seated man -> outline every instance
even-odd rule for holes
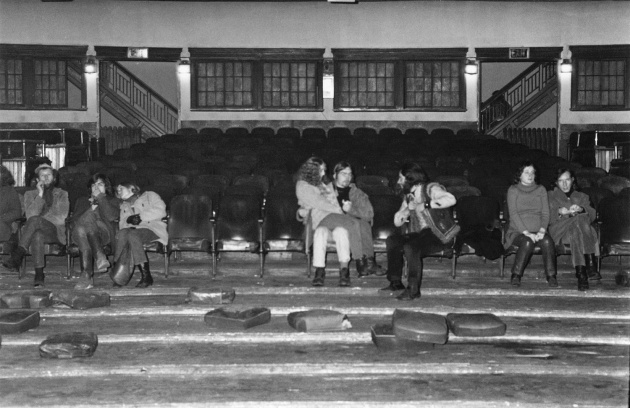
[[[46,243],[60,243],[65,242],[65,221],[69,211],[69,202],[67,192],[54,186],[58,175],[49,164],[42,164],[36,168],[35,173],[37,177],[36,190],[27,191],[24,196],[24,204],[27,221],[23,228],[18,245],[9,258],[3,265],[10,270],[18,271],[23,258],[30,250],[34,260],[35,272],[34,287],[44,286],[45,248]]]

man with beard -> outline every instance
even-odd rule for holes
[[[27,191],[24,196],[24,204],[27,221],[22,230],[20,240],[18,245],[9,259],[2,265],[12,271],[18,271],[23,258],[30,251],[33,257],[35,269],[34,287],[44,286],[45,248],[45,243],[58,243],[65,242],[65,223],[69,210],[68,192],[54,186],[56,181],[56,173],[50,165],[43,164],[34,169],[37,176],[36,190]]]

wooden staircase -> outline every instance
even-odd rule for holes
[[[535,63],[482,104],[480,111],[480,129],[483,133],[501,137],[504,129],[524,127],[558,101],[558,88],[555,62]],[[500,108],[506,101],[510,111]]]

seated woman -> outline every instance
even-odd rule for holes
[[[345,214],[338,201],[336,192],[331,183],[326,176],[326,165],[323,160],[317,157],[311,157],[301,166],[298,172],[298,180],[296,184],[296,193],[299,205],[304,212],[311,211],[312,226],[314,231],[321,225],[332,231],[338,227],[345,229],[348,233],[351,256],[355,259],[362,259],[365,254],[363,252],[359,219]],[[344,262],[341,264],[339,286],[350,286],[349,262]],[[324,265],[314,265],[316,269],[313,284],[320,287],[323,283],[325,274]]]
[[[8,241],[14,238],[17,244],[17,237],[13,235],[15,231],[13,223],[19,219],[23,213],[22,205],[20,201],[19,195],[14,188],[15,181],[10,171],[4,166],[0,166],[0,242],[4,241]]]
[[[512,246],[518,247],[511,274],[511,285],[520,286],[523,273],[537,245],[542,251],[545,274],[550,287],[557,287],[557,271],[555,247],[553,240],[546,230],[549,223],[549,208],[547,192],[545,188],[537,183],[537,172],[533,162],[525,161],[521,165],[515,175],[513,184],[507,191],[507,201],[509,216],[509,225],[503,246],[507,249]]]
[[[80,252],[80,262],[81,270],[80,281],[75,285],[75,289],[80,290],[93,288],[94,263],[95,261],[97,272],[102,273],[106,272],[110,265],[102,246],[112,243],[115,236],[115,230],[114,221],[118,219],[119,215],[120,200],[114,196],[111,182],[105,174],[94,174],[90,179],[87,186],[90,196],[77,198],[74,213],[69,221],[72,242],[76,243]]]
[[[411,232],[403,235],[392,235],[387,238],[386,243],[388,270],[387,268],[387,278],[391,284],[382,291],[398,292],[405,289],[396,299],[408,301],[419,298],[423,274],[423,257],[444,247],[443,243],[435,235],[431,229],[427,220],[428,215],[426,211],[424,194],[425,186],[427,195],[430,199],[430,208],[450,208],[456,204],[456,198],[441,185],[437,183],[431,183],[422,167],[416,163],[406,163],[400,171],[397,189],[404,197],[400,208],[394,217],[394,224],[399,227],[409,221],[412,227]],[[409,271],[407,289],[402,283],[402,274],[404,259],[403,255],[406,255]]]
[[[145,288],[153,284],[153,279],[150,272],[149,262],[144,249],[144,245],[157,240],[164,245],[168,244],[168,236],[166,224],[162,220],[166,215],[166,205],[159,195],[150,191],[141,193],[139,187],[133,183],[125,182],[117,186],[117,195],[122,201],[120,207],[119,231],[116,235],[116,245],[114,257],[116,264],[111,275],[115,287],[126,285],[131,278],[136,267],[138,268],[141,274],[141,279],[136,287]]]
[[[599,244],[597,233],[592,225],[597,212],[590,206],[589,196],[574,189],[575,178],[571,169],[561,168],[557,170],[556,187],[548,193],[548,197],[550,209],[550,219],[549,232],[555,243],[565,243],[570,245],[573,266],[575,267],[578,284],[578,290],[583,291],[589,288],[588,279],[601,279],[598,269]]]
[[[312,264],[316,269],[316,274],[312,284],[314,286],[323,286],[325,274],[326,254],[329,237],[332,235],[335,245],[338,261],[340,266],[340,270],[345,267],[347,268],[351,258],[350,254],[349,239],[347,230],[341,227],[336,227],[331,231],[328,227],[320,226],[313,232],[313,257]],[[320,274],[317,274],[317,270],[319,270]]]

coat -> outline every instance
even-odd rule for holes
[[[129,201],[122,201],[120,208],[120,212],[119,229],[135,227],[136,228],[145,228],[154,232],[158,237],[157,241],[161,242],[162,244],[166,245],[168,240],[168,235],[166,223],[162,220],[166,215],[166,206],[164,202],[157,193],[146,191],[139,196],[132,205]],[[139,214],[142,222],[137,226],[127,223],[128,216]]]
[[[344,214],[337,201],[336,194],[331,184],[321,186],[327,191],[326,195],[322,194],[322,190],[318,187],[312,185],[300,179],[296,184],[296,194],[298,201],[298,205],[307,213],[310,209],[313,229],[314,231],[319,224],[327,215],[335,213],[338,214]],[[300,213],[304,218],[307,214]]]
[[[96,211],[99,217],[108,227],[109,236],[113,238],[115,235],[115,230],[114,221],[118,220],[120,213],[120,206],[121,202],[117,197],[107,196],[103,194],[97,198],[98,206],[96,207]],[[71,218],[71,221],[76,222],[80,219],[83,214],[91,208],[92,204],[87,197],[81,197],[77,199],[74,212]]]
[[[584,212],[577,215],[577,217],[588,217],[590,224],[596,219],[596,213],[595,209],[591,207],[588,195],[577,191],[573,191],[568,198],[558,187],[548,193],[548,197],[550,212],[550,216],[549,233],[556,244],[559,244],[565,238],[569,237],[574,227],[575,221],[574,216],[566,215],[560,215],[558,211],[563,207],[569,209],[572,205],[577,204],[583,208]],[[594,228],[591,227],[589,236],[584,238],[588,239],[589,243],[597,240],[597,234]],[[597,243],[592,244],[598,247]],[[570,243],[565,239],[565,243]]]
[[[41,216],[56,226],[58,240],[63,243],[66,242],[65,229],[65,222],[69,212],[69,204],[68,193],[64,190],[55,187],[53,190],[53,204],[51,208],[43,214],[45,200],[39,196],[38,190],[30,190],[25,192],[24,199],[25,213],[27,220],[34,216]]]

